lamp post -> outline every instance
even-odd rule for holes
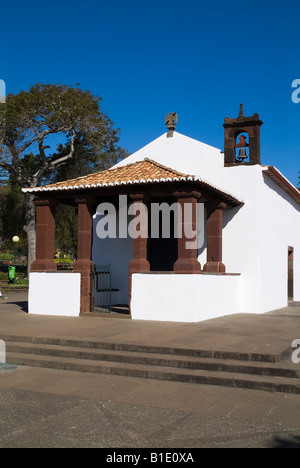
[[[17,243],[21,240],[20,239],[18,236],[14,236],[12,239],[12,240],[14,244],[14,273],[13,284],[15,284],[15,278],[16,262],[17,247]]]

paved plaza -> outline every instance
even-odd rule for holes
[[[0,447],[72,447],[141,448],[253,447],[300,448],[300,396],[290,394],[155,380],[20,366],[14,369],[9,366],[0,370]],[[197,324],[186,324],[147,322],[137,322],[115,318],[62,318],[30,316],[26,313],[26,297],[22,295],[13,295],[0,301],[0,334],[24,335],[31,332],[32,336],[62,336],[97,339],[118,342],[174,345],[188,347],[213,346],[217,349],[276,353],[280,352],[295,339],[300,338],[300,304],[291,304],[288,308],[257,316],[245,315],[226,317]]]

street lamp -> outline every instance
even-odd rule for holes
[[[13,284],[15,284],[15,278],[16,262],[17,247],[17,243],[21,240],[20,239],[18,236],[14,236],[12,239],[12,240],[14,244],[14,268],[13,273],[14,275],[13,280]]]

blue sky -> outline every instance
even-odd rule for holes
[[[243,101],[245,115],[259,114],[264,123],[261,129],[261,147],[262,163],[275,166],[296,185],[300,168],[300,105],[292,102],[292,81],[300,78],[299,54],[300,44],[300,0],[207,1],[201,0],[84,0],[44,0],[15,0],[1,4],[0,79],[6,80],[7,92],[16,93],[38,82],[77,85],[102,97],[102,108],[121,130],[120,144],[132,153],[165,132],[164,116],[169,112],[177,112],[179,116],[177,128],[179,132],[223,150],[224,129],[222,125],[226,116],[237,117],[240,105]]]

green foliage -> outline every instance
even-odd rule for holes
[[[0,271],[0,281],[8,281],[8,272],[4,272]]]
[[[0,166],[0,187],[6,186],[8,182],[9,177],[9,173],[2,168]]]
[[[3,261],[13,261],[14,259],[14,254],[11,253],[6,251],[7,252],[0,252],[0,260]]]
[[[70,158],[72,154],[72,145],[76,136],[80,138],[84,146],[90,149],[94,155],[115,151],[118,140],[118,129],[114,129],[113,123],[100,109],[101,98],[81,89],[59,84],[55,85],[45,85],[40,83],[31,87],[29,91],[21,91],[18,95],[8,94],[6,103],[0,106],[0,166],[17,177],[18,181],[27,187],[40,182],[49,168],[53,168],[52,163],[58,160],[51,154],[46,155],[46,150],[52,149],[48,146],[50,135],[58,135],[63,141],[66,136],[71,146]],[[35,145],[38,153],[22,164],[28,149]]]
[[[75,258],[77,254],[77,217],[75,214],[75,208],[70,206],[64,205],[59,205],[56,210],[56,217],[55,248],[56,250],[60,251],[60,256],[69,256]]]
[[[77,136],[74,141],[74,151],[72,159],[67,159],[65,162],[54,167],[45,182],[52,183],[69,180],[89,174],[98,172],[107,169],[128,155],[127,151],[117,147],[114,149],[100,152],[94,152],[92,147],[87,144],[83,137]],[[53,154],[53,161],[60,160],[70,153],[70,143],[57,146],[57,152]]]
[[[18,249],[22,249],[26,248],[26,236],[23,230],[23,228],[25,221],[25,197],[19,184],[18,184],[13,176],[11,176],[7,186],[0,189],[0,236],[2,239],[2,248],[12,249],[12,237],[16,235],[20,236],[20,241],[18,244]]]
[[[11,287],[22,286],[29,286],[29,279],[25,278],[16,277],[15,282],[15,284],[10,286],[13,286]]]
[[[29,198],[22,193],[21,187],[34,187],[40,185],[78,177],[107,168],[128,154],[117,145],[119,138],[119,130],[114,128],[114,124],[103,112],[100,107],[101,98],[79,88],[58,84],[54,85],[37,83],[27,91],[21,91],[18,95],[9,94],[6,99],[6,103],[0,106],[0,237],[5,244],[10,245],[12,236],[17,234],[21,239],[20,245],[24,244],[23,226],[27,233],[34,228],[33,216],[28,203]],[[64,254],[75,255],[77,247],[77,222],[72,207],[61,206],[57,208],[56,245]],[[56,140],[56,151],[52,149],[54,136]],[[32,252],[32,245],[28,245],[28,252]]]

